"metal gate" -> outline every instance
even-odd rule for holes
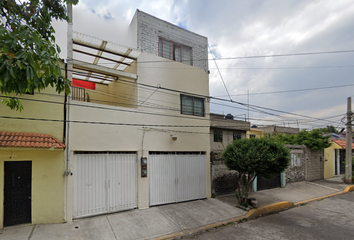
[[[150,206],[178,202],[179,202],[197,199],[206,198],[206,154],[195,154],[189,153],[185,154],[176,152],[168,154],[164,153],[150,153],[149,158],[150,194]]]
[[[75,152],[74,157],[74,217],[81,217],[94,215],[136,208],[137,206],[137,154],[132,154],[114,153],[108,152],[104,153],[100,152],[85,153]]]
[[[260,175],[257,176],[257,191],[269,189],[281,187],[281,176],[279,173],[272,178],[271,179],[267,179]]]
[[[4,227],[21,224],[27,223],[31,223],[31,204],[32,168],[32,161],[19,161],[15,162],[6,161],[4,164],[4,170],[5,174],[4,183]]]

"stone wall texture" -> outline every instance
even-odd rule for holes
[[[228,170],[228,168],[224,165],[222,160],[221,157],[221,152],[211,152],[212,172],[212,193],[214,196],[223,195],[227,194],[234,193],[236,188],[237,188],[237,172]]]
[[[299,166],[290,166],[285,170],[286,182],[287,183],[303,181],[311,181],[320,180],[324,178],[323,150],[312,150],[304,146],[295,145],[297,146],[288,146],[291,152],[297,153],[302,152],[301,163]],[[215,196],[229,194],[234,192],[237,186],[237,172],[228,170],[228,169],[223,163],[221,156],[222,151],[211,151],[211,163],[212,194]]]

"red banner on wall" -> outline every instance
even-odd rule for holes
[[[76,79],[72,79],[72,86],[77,87],[79,87],[87,89],[95,90],[95,83],[93,82],[85,81]]]

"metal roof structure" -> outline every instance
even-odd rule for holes
[[[140,51],[132,48],[107,41],[91,36],[73,31],[73,73],[72,78],[92,82],[103,84],[108,84],[113,81],[118,79],[120,77],[131,79],[138,79],[136,74],[124,72],[124,70],[134,62],[140,54]]]

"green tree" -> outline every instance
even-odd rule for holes
[[[59,63],[59,56],[60,50],[59,46],[55,44],[54,29],[51,24],[53,19],[69,21],[66,11],[66,2],[77,4],[78,0],[33,0],[29,1],[3,0],[0,3],[0,34],[1,38],[0,45],[0,92],[6,97],[1,101],[12,109],[22,110],[23,106],[16,96],[36,90],[39,91],[49,86],[55,87],[58,93],[65,91],[70,93],[70,82],[62,76],[62,72]]]
[[[334,126],[330,125],[331,126],[327,126],[324,128],[318,128],[318,129],[322,135],[323,134],[334,133],[339,134],[339,132]]]
[[[250,189],[251,191],[252,184],[256,176],[261,175],[267,178],[271,178],[276,174],[280,173],[286,169],[290,161],[290,151],[280,143],[268,138],[253,138],[249,139],[234,140],[234,142],[227,146],[222,155],[226,166],[231,170],[236,170],[238,173],[238,185],[236,191],[236,197],[240,205],[245,206],[249,205],[247,200]]]
[[[302,130],[296,134],[286,135],[287,134],[282,134],[268,135],[267,138],[273,139],[283,144],[304,145],[305,145],[311,149],[316,150],[318,150],[326,148],[330,146],[329,140],[329,136],[323,136],[320,129],[315,129],[311,131],[303,130]]]

